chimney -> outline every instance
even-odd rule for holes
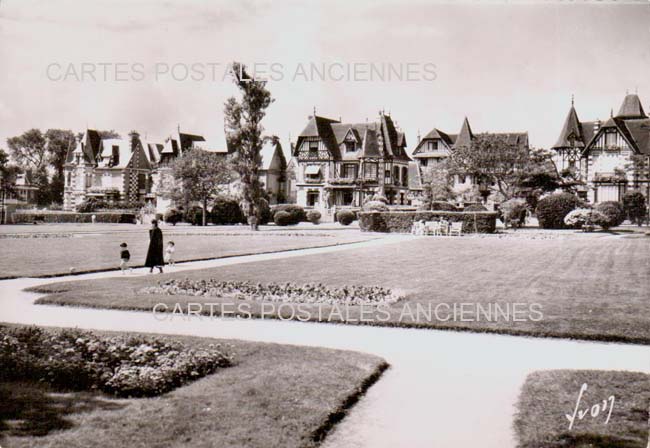
[[[599,131],[601,125],[601,121],[600,120],[596,120],[594,123],[594,125],[593,130],[594,128],[594,133],[598,132],[598,129]]]

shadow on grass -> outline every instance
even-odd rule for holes
[[[88,392],[66,392],[62,393],[45,385],[34,382],[16,381],[0,381],[0,437],[11,436],[46,436],[50,431],[70,429],[75,425],[65,417],[72,414],[97,410],[115,410],[126,406],[117,402],[105,399],[98,395]]]
[[[644,448],[644,446],[637,441],[628,439],[625,439],[615,436],[588,434],[581,435],[564,435],[559,437],[557,445],[553,445],[558,447],[587,448]]]

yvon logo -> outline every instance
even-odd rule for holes
[[[581,401],[585,392],[587,391],[588,387],[587,383],[583,383],[580,389],[579,393],[573,413],[574,414],[565,414],[565,416],[569,422],[569,430],[572,429],[576,421],[576,417],[581,421],[588,414],[594,419],[598,417],[602,413],[608,412],[604,425],[609,423],[615,402],[615,397],[613,395],[589,407],[581,408]]]

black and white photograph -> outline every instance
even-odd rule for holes
[[[0,448],[650,448],[650,0],[0,0]]]

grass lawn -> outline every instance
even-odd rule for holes
[[[640,373],[612,371],[582,371],[559,370],[536,372],[528,376],[520,395],[514,425],[519,448],[558,448],[562,447],[621,448],[647,448],[649,428],[648,424],[650,401],[650,375]],[[577,415],[570,430],[570,421],[564,414],[574,415],[581,387],[586,383],[587,387],[581,396]],[[592,418],[592,411],[597,416]]]
[[[132,267],[143,266],[148,246],[148,230],[146,226],[101,226],[94,233],[92,225],[81,226],[70,224],[67,231],[63,225],[46,226],[10,226],[19,229],[9,232],[0,226],[0,246],[2,253],[0,260],[0,279],[27,276],[49,276],[69,274],[72,267],[78,273],[118,268],[119,264],[120,242],[128,243]],[[265,230],[253,233],[243,226],[222,227],[163,227],[164,241],[175,241],[176,261],[183,261],[332,245],[367,240],[376,236],[361,233],[357,230],[318,230],[318,226],[309,224],[310,228],[288,227],[281,230]],[[33,236],[26,238],[1,238],[8,233]],[[61,235],[65,237],[36,237],[44,234]]]
[[[507,238],[427,238],[353,250],[229,266],[149,277],[68,282],[36,289],[54,293],[41,299],[40,303],[151,310],[155,303],[219,302],[219,299],[137,293],[142,287],[154,285],[160,280],[171,278],[246,280],[254,282],[321,282],[328,286],[361,285],[378,285],[400,291],[406,298],[388,308],[389,319],[377,314],[365,319],[367,324],[413,326],[470,331],[650,344],[650,304],[648,300],[650,256],[650,238],[601,236],[578,234],[574,236],[552,239]],[[514,303],[520,303],[518,321],[496,314],[496,307],[489,322],[485,315],[453,313],[453,303],[478,303],[485,307],[491,304],[501,304],[502,310]],[[312,319],[353,322],[362,318],[359,306],[344,307],[344,315],[333,313],[321,305],[321,317],[314,305],[304,305]],[[417,313],[419,305],[425,311],[440,304],[449,304],[449,308],[443,307],[438,314]],[[539,314],[520,313],[532,304],[538,304],[543,317],[538,322]],[[260,302],[250,302],[251,314],[260,316]],[[285,308],[275,310],[287,315]]]
[[[91,446],[144,447],[306,447],[315,446],[363,392],[377,380],[387,364],[378,357],[353,352],[228,340],[216,342],[232,344],[237,357],[234,365],[156,398],[119,399],[88,392],[65,392],[53,390],[44,385],[22,382],[0,383],[0,447],[87,447]],[[179,341],[196,348],[216,341],[207,338],[156,336],[160,338]]]

